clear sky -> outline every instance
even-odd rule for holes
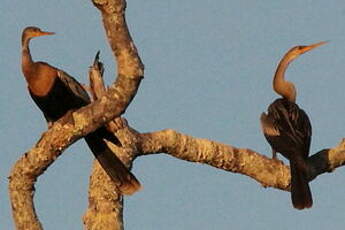
[[[233,1],[225,0],[153,1],[129,0],[127,7],[127,18],[130,30],[145,65],[145,77],[135,99],[128,109],[125,116],[133,127],[142,132],[171,128],[193,136],[207,138],[240,147],[250,148],[263,154],[270,155],[270,148],[260,131],[259,116],[277,96],[271,88],[273,75],[277,64],[284,53],[293,46],[329,40],[330,43],[302,56],[290,66],[286,77],[295,83],[298,91],[297,103],[309,114],[313,128],[311,154],[325,148],[335,146],[344,136],[345,96],[344,92],[345,34],[345,2],[341,0],[328,1],[320,0],[260,1],[249,0]],[[273,189],[265,189],[248,177],[219,170],[204,165],[189,163],[163,154],[139,158],[135,161],[133,171],[144,186],[143,191],[125,199],[125,227],[132,230],[147,229],[181,230],[193,229],[341,229],[345,223],[345,177],[343,167],[330,174],[323,174],[311,183],[314,205],[311,210],[299,211],[292,208],[289,193]],[[38,38],[32,41],[31,50],[35,60],[43,60],[68,72],[82,82],[86,82],[88,68],[97,50],[101,50],[101,57],[106,66],[106,81],[111,83],[115,72],[113,58],[105,39],[99,13],[89,1],[81,0],[58,1],[38,1],[2,0],[0,6],[0,64],[1,68],[0,87],[0,143],[2,147],[0,167],[0,229],[13,229],[7,190],[9,170],[18,158],[35,144],[46,127],[43,117],[30,98],[20,68],[20,40],[22,29],[30,25],[38,26],[45,30],[56,32],[56,36]],[[68,149],[39,179],[36,185],[35,203],[39,216],[45,229],[82,229],[81,218],[87,206],[87,188],[92,156],[82,139]]]

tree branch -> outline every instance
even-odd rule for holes
[[[179,133],[170,129],[162,131],[140,134],[138,145],[139,152],[143,155],[161,153],[166,153],[180,159],[195,162],[207,164],[211,166],[231,172],[238,173],[251,177],[265,187],[271,187],[283,190],[289,191],[290,187],[290,169],[280,161],[274,160],[249,149],[243,149],[204,139],[195,138],[184,134]],[[339,145],[333,148],[321,150],[308,159],[309,169],[308,176],[309,180],[314,180],[317,176],[326,172],[330,172],[345,164],[345,139],[343,139]]]
[[[23,155],[16,163],[11,170],[9,178],[9,190],[13,216],[15,223],[17,229],[42,229],[42,225],[39,221],[35,212],[33,200],[34,192],[34,184],[39,176],[57,159],[67,147],[79,139],[123,113],[132,100],[136,93],[143,75],[143,66],[128,31],[124,18],[125,1],[113,1],[109,0],[97,5],[102,12],[104,23],[110,44],[117,59],[118,63],[118,76],[115,83],[102,98],[89,105],[78,110],[67,114],[53,125],[51,129],[44,133],[34,148]]]
[[[84,224],[87,229],[91,230],[100,229],[105,230],[109,229],[116,230],[123,230],[123,199],[120,193],[114,192],[118,190],[117,189],[114,183],[113,184],[109,177],[101,167],[99,163],[95,160],[93,164],[91,177],[90,178],[89,192],[88,196],[89,202],[88,208],[83,218]]]
[[[9,190],[14,221],[18,230],[43,229],[34,210],[33,198],[35,189],[34,185],[37,179],[62,153],[67,147],[87,134],[106,124],[122,114],[135,96],[144,74],[144,68],[128,30],[124,16],[126,3],[124,0],[92,0],[93,4],[100,10],[107,37],[117,62],[118,74],[115,82],[105,94],[91,104],[76,111],[68,113],[45,132],[35,146],[18,160],[10,172],[9,181]],[[231,172],[247,175],[266,187],[272,187],[284,190],[289,190],[290,178],[289,168],[281,162],[273,160],[249,149],[242,149],[209,140],[196,138],[180,133],[170,129],[149,133],[140,134],[122,121],[122,127],[113,129],[123,146],[120,148],[114,147],[125,164],[130,165],[136,156],[161,153],[165,153],[183,160],[202,163]],[[83,219],[88,229],[108,229],[112,226],[123,230],[122,217],[122,197],[114,192],[115,188],[98,164],[94,164],[93,171],[90,181],[89,208]],[[331,149],[323,150],[310,157],[309,162],[309,179],[312,180],[322,173],[329,172],[345,164],[345,141],[343,140],[338,146]]]
[[[93,4],[100,10],[106,34],[110,45],[116,58],[119,75],[127,76],[128,77],[132,76],[135,78],[139,77],[143,77],[144,66],[141,61],[136,48],[133,42],[131,37],[126,23],[125,16],[126,0],[92,0]]]
[[[99,229],[106,230],[123,230],[123,198],[121,193],[117,192],[117,189],[115,185],[100,167],[99,163],[95,159],[93,166],[90,182],[89,191],[89,206],[83,218],[86,229],[91,230]],[[108,145],[121,160],[127,166],[132,164],[135,155],[137,155],[135,144],[136,142],[132,139],[134,135],[128,132],[127,123],[123,118],[117,118],[112,123],[109,128],[114,132],[121,143],[121,148],[109,142]]]
[[[170,129],[148,133],[140,133],[133,129],[126,124],[125,127],[116,131],[116,136],[124,140],[127,138],[127,143],[132,143],[126,147],[134,150],[130,153],[139,156],[153,154],[165,153],[182,160],[193,162],[206,164],[230,172],[242,174],[254,179],[264,187],[270,187],[286,191],[290,191],[290,171],[289,166],[284,165],[282,161],[272,159],[266,156],[249,149],[239,148],[214,141],[189,136]],[[314,179],[321,174],[334,171],[337,168],[345,165],[345,138],[338,145],[332,148],[322,150],[311,156],[308,160],[309,169],[308,173],[308,177],[310,181]]]
[[[97,160],[94,161],[90,179],[89,192],[89,206],[83,218],[85,227],[90,230],[95,229],[110,229],[123,230],[123,199],[121,194],[118,190],[115,185],[101,168]],[[102,97],[106,92],[106,88],[103,79],[103,64],[99,60],[99,51],[96,56],[93,64],[90,68],[89,73],[90,86],[92,97],[96,100]],[[108,143],[109,148],[128,166],[130,166],[135,155],[131,150],[132,148],[128,148],[128,143],[121,137],[115,136],[121,143],[121,148],[109,142]],[[107,129],[116,135],[117,131],[124,128],[127,124],[120,117],[106,124]]]

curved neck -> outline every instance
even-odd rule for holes
[[[31,38],[28,38],[22,37],[22,70],[25,77],[28,81],[28,79],[30,76],[30,70],[32,66],[34,63],[31,56],[29,47],[30,39]]]
[[[290,82],[285,80],[285,73],[288,66],[292,60],[288,56],[284,56],[284,57],[280,62],[277,68],[274,78],[273,83],[273,87],[274,91],[289,101],[295,103],[296,99],[296,91],[293,83]]]

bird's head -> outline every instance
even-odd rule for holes
[[[23,31],[22,35],[22,39],[23,41],[35,37],[47,35],[53,35],[56,33],[52,32],[42,31],[40,28],[31,26],[30,27],[26,27]]]
[[[286,53],[285,57],[290,61],[291,61],[299,57],[300,55],[305,53],[315,48],[325,44],[327,43],[327,41],[323,41],[321,42],[305,46],[299,45],[301,46],[296,46],[292,48]]]

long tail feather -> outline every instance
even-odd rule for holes
[[[311,208],[313,203],[312,196],[308,182],[308,181],[305,177],[304,173],[304,169],[299,166],[298,162],[296,162],[290,161],[291,177],[291,197],[294,208],[298,209]]]
[[[106,138],[108,132],[103,126],[96,131],[85,136],[85,139],[89,147],[98,161],[106,172],[118,186],[122,194],[127,195],[131,195],[141,189],[140,183],[136,178],[126,167],[121,161],[109,148],[106,144],[103,138]]]

